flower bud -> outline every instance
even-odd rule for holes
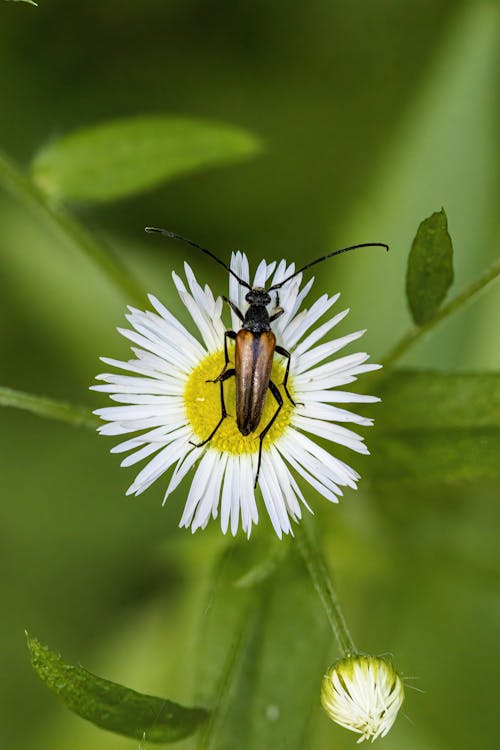
[[[404,687],[401,679],[390,662],[383,658],[370,656],[352,655],[335,662],[328,670],[323,679],[321,691],[321,704],[331,719],[342,726],[361,735],[358,742],[385,736],[392,726],[404,699]]]

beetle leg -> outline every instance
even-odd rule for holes
[[[230,300],[227,297],[223,296],[222,299],[230,306],[232,310],[242,323],[243,321],[244,323],[244,316],[243,314],[235,304]]]
[[[237,333],[231,330],[227,330],[224,335],[224,349],[225,363],[223,368],[219,375],[214,379],[210,379],[205,382],[220,382],[227,370],[227,367],[229,363],[229,358],[227,346],[227,339],[236,340]]]
[[[291,358],[291,354],[287,350],[282,347],[277,345],[275,351],[279,354],[287,358],[287,362],[285,374],[283,382],[283,386],[286,394],[289,400],[294,407],[298,404],[294,401],[291,397],[287,387]]]
[[[223,382],[229,378],[235,375],[235,368],[228,370],[221,376],[219,381],[220,385],[221,415],[221,417],[219,421],[208,437],[200,443],[196,443],[189,441],[192,446],[196,447],[201,447],[207,443],[213,438],[217,431],[220,427],[227,415],[224,398]]]
[[[276,401],[278,406],[273,416],[259,435],[259,449],[257,469],[254,484],[254,489],[256,488],[261,465],[263,440],[275,421],[283,405],[283,399],[279,390],[273,381],[269,381],[269,388]]]
[[[277,306],[274,311],[272,315],[270,316],[269,321],[272,322],[278,318],[285,312],[283,308]]]

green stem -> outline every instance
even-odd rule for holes
[[[332,579],[328,571],[325,561],[318,544],[308,528],[306,523],[302,521],[295,531],[301,553],[316,591],[320,598],[343,656],[358,653],[348,628],[335,591]]]
[[[76,426],[81,426],[94,429],[98,426],[99,420],[91,414],[90,407],[88,408],[77,406],[61,401],[31,394],[0,386],[0,406],[12,407],[31,412],[39,416],[51,418],[60,421]]]
[[[447,318],[461,308],[473,301],[497,278],[500,273],[500,257],[476,280],[439,309],[433,318],[424,324],[418,327],[416,326],[409,330],[381,361],[385,368],[392,366],[396,362],[418,341],[438,325],[443,320]]]
[[[144,294],[133,278],[107,246],[97,240],[80,225],[61,205],[57,204],[44,194],[31,179],[21,172],[15,164],[4,154],[0,151],[0,182],[6,190],[39,213],[43,218],[90,259],[112,283],[120,289],[128,300],[144,304]]]

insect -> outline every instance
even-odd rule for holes
[[[158,234],[184,242],[206,254],[227,270],[239,283],[248,290],[245,299],[249,306],[244,314],[234,302],[223,295],[223,299],[242,323],[240,331],[226,330],[224,336],[224,365],[218,376],[210,382],[219,383],[220,391],[221,417],[207,438],[194,446],[201,447],[212,439],[227,416],[223,385],[231,376],[236,378],[236,421],[240,433],[245,436],[254,433],[260,425],[266,394],[270,391],[276,403],[276,409],[272,417],[259,433],[259,450],[254,489],[257,485],[261,464],[263,442],[284,404],[283,398],[277,385],[270,379],[274,353],[279,354],[287,360],[282,386],[290,403],[296,405],[288,390],[288,381],[291,359],[291,353],[279,345],[270,325],[286,311],[279,304],[279,290],[293,278],[307,269],[336,255],[364,247],[381,247],[390,250],[386,243],[362,243],[335,250],[308,263],[268,289],[252,286],[240,277],[225,263],[209,250],[186,238],[168,230],[155,227],[146,227],[145,232]],[[234,367],[229,366],[228,340],[235,341]],[[271,292],[275,292],[275,306],[270,313],[267,308],[272,302]]]

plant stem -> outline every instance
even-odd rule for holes
[[[484,273],[461,292],[440,308],[432,319],[420,326],[415,326],[407,332],[382,360],[383,367],[390,367],[396,362],[419,340],[428,333],[443,320],[447,318],[461,308],[473,301],[497,278],[500,273],[500,257]]]
[[[133,278],[108,247],[96,239],[89,233],[60,205],[56,203],[43,193],[31,179],[20,171],[16,165],[4,154],[0,151],[0,182],[7,191],[35,210],[67,239],[89,258],[114,285],[120,289],[128,300],[144,304],[144,294]]]
[[[99,420],[91,414],[91,409],[70,404],[62,401],[31,394],[5,387],[0,386],[0,406],[12,407],[31,412],[39,416],[51,418],[60,421],[76,426],[81,426],[94,429],[98,426]]]
[[[301,553],[315,589],[320,598],[343,656],[358,653],[348,628],[337,597],[332,579],[329,573],[323,556],[316,540],[312,535],[306,523],[302,521],[295,531]]]

